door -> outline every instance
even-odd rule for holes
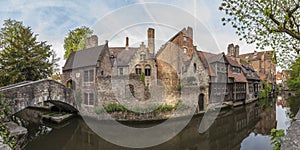
[[[204,94],[201,93],[199,96],[198,100],[198,104],[199,110],[200,111],[204,110]]]

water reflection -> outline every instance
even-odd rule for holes
[[[250,149],[254,145],[258,149],[268,149],[272,148],[268,135],[273,127],[274,129],[277,125],[276,116],[276,109],[275,104],[271,101],[264,102],[254,102],[245,106],[237,107],[232,109],[222,110],[217,119],[212,125],[209,130],[202,134],[197,133],[202,116],[195,116],[184,130],[175,137],[169,141],[160,145],[146,149],[156,150],[157,149],[200,149],[215,150]],[[128,149],[126,148],[117,146],[102,139],[91,130],[80,117],[72,119],[68,124],[59,128],[52,128],[52,130],[48,132],[31,139],[26,145],[25,149],[32,150],[40,150],[41,148],[45,150],[61,149],[70,150],[76,149],[80,150],[83,149],[87,150],[102,149]],[[130,124],[130,126],[142,127],[149,126],[149,123],[146,124],[140,123],[138,124]],[[176,122],[181,120],[177,120],[170,124],[172,127]],[[36,129],[31,131],[36,132]],[[153,122],[150,124],[157,124]]]

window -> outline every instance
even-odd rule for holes
[[[84,93],[84,104],[87,105],[94,105],[95,101],[94,93]]]
[[[119,68],[119,75],[123,75],[123,68]]]
[[[184,47],[183,52],[185,55],[187,53],[187,49],[188,48]]]
[[[84,73],[84,82],[87,83],[93,83],[94,81],[94,70],[85,70]]]
[[[146,54],[142,53],[140,55],[140,60],[143,61],[146,59]]]
[[[101,76],[105,75],[104,74],[103,70],[102,72],[101,70]]]
[[[135,71],[137,75],[141,75],[142,70],[140,65],[138,65],[135,67]]]
[[[183,41],[187,41],[187,37],[185,36],[183,36]]]
[[[151,66],[149,65],[148,64],[145,68],[145,76],[151,76]]]
[[[196,63],[193,64],[194,68],[194,73],[196,73],[197,69]]]

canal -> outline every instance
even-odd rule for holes
[[[272,149],[271,141],[269,136],[272,128],[282,129],[286,130],[289,126],[291,121],[290,117],[291,113],[286,99],[282,96],[277,96],[279,97],[267,100],[260,100],[243,106],[235,107],[232,109],[223,109],[215,121],[206,132],[200,134],[198,131],[199,125],[203,116],[199,115],[193,117],[193,118],[183,131],[169,141],[154,147],[146,148],[151,150],[162,149],[188,149],[192,150],[196,149],[213,150],[228,150],[239,149],[246,150],[261,149],[265,150]],[[103,139],[92,131],[80,116],[78,116],[60,125],[50,124],[46,125],[42,125],[37,121],[32,120],[27,125],[28,133],[24,144],[25,150],[57,150],[61,149],[68,150],[77,150],[120,149],[129,149],[112,144]],[[158,122],[136,123],[123,123],[129,126],[133,126],[139,128],[159,124]]]

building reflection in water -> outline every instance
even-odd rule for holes
[[[231,108],[233,109],[222,110],[215,122],[212,125],[205,133],[199,134],[198,130],[202,116],[195,116],[184,130],[171,140],[158,146],[147,148],[152,150],[161,149],[176,149],[195,150],[199,149],[204,150],[235,150],[241,149],[241,144],[246,137],[251,133],[266,135],[270,134],[271,129],[276,127],[276,108],[274,103],[266,103],[268,106],[259,102],[254,102],[245,106]],[[90,129],[80,117],[77,118],[73,119],[65,126],[58,129],[53,128],[51,132],[40,136],[31,141],[30,140],[25,148],[26,149],[34,150],[43,148],[43,150],[63,149],[67,150],[82,149],[86,150],[107,149],[130,149],[128,148],[120,147],[110,143],[101,138]],[[144,127],[142,123],[137,124],[128,124],[131,126]],[[176,120],[169,126],[176,124]]]

